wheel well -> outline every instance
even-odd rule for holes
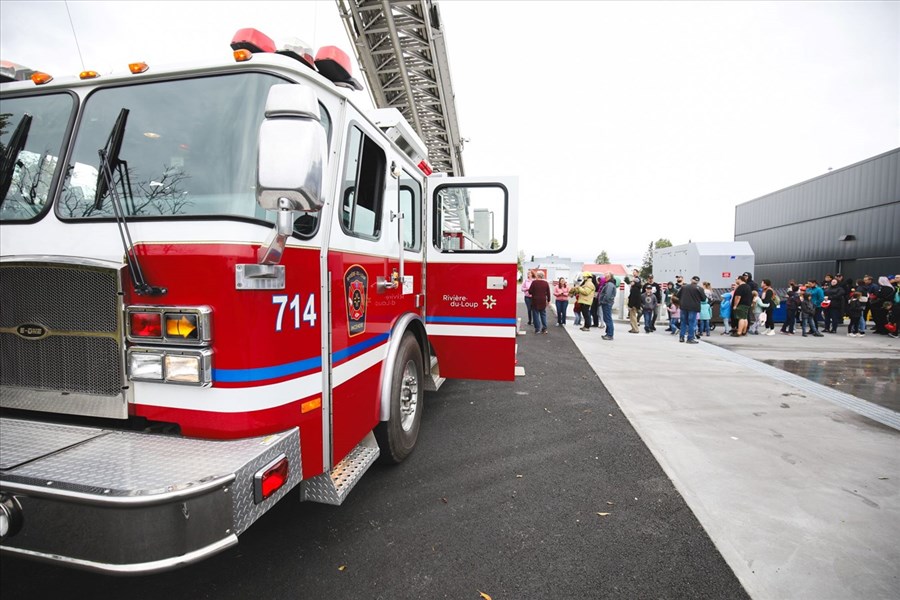
[[[394,323],[388,343],[388,349],[382,367],[379,404],[379,421],[387,421],[390,417],[390,393],[392,381],[393,365],[397,358],[398,349],[404,336],[408,332],[415,337],[422,355],[423,371],[423,377],[429,377],[431,373],[431,367],[430,354],[426,330],[421,317],[415,314],[407,313],[399,318]]]

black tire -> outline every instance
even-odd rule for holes
[[[388,421],[379,423],[374,431],[380,450],[380,462],[395,464],[402,462],[414,449],[420,428],[424,393],[423,377],[424,371],[421,351],[414,335],[407,333],[402,339],[391,377],[390,416]]]

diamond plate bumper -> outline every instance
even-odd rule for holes
[[[19,532],[0,542],[2,552],[103,572],[130,574],[157,572],[194,562],[237,543],[236,537],[301,481],[299,431],[295,429],[269,436],[230,441],[215,441],[45,423],[5,418],[0,420],[0,493],[15,496],[21,506],[24,524]],[[287,484],[259,505],[254,502],[254,473],[283,453],[290,463]]]

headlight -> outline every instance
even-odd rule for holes
[[[129,375],[131,380],[161,382],[205,386],[211,385],[212,361],[212,351],[208,349],[198,350],[190,350],[159,348],[144,348],[136,347],[128,350]]]

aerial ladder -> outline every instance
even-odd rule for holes
[[[336,0],[339,10],[376,108],[397,108],[426,144],[429,154],[428,159],[434,171],[453,176],[464,176],[462,156],[463,141],[460,136],[444,35],[438,6],[430,0]]]

